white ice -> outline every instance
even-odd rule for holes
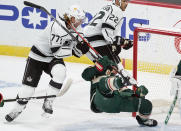
[[[161,127],[166,116],[166,113],[152,115],[151,118],[157,119],[159,123],[157,127],[152,128],[146,127],[140,127],[134,117],[131,116],[131,113],[127,113],[111,114],[103,113],[99,114],[91,112],[90,107],[89,95],[90,87],[89,82],[84,81],[81,77],[81,72],[89,65],[81,64],[70,63],[66,62],[67,70],[67,76],[73,78],[73,83],[67,93],[63,96],[56,99],[54,105],[54,112],[51,118],[45,118],[41,116],[42,112],[42,106],[43,100],[33,100],[29,101],[27,107],[19,117],[9,124],[4,118],[6,114],[10,112],[14,105],[14,102],[5,103],[4,107],[0,107],[0,130],[3,131],[115,131],[159,131]],[[17,57],[0,56],[0,91],[3,95],[4,99],[15,98],[19,89],[21,85],[21,81],[23,77],[24,70],[26,63],[26,59]],[[177,114],[172,114],[169,122],[164,131],[181,131],[181,120]],[[34,96],[45,95],[45,91],[47,87],[48,83],[50,79],[48,75],[43,74]]]

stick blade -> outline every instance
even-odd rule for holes
[[[57,97],[63,96],[69,89],[73,81],[71,78],[68,78],[64,85],[59,94],[57,94]]]
[[[41,6],[35,4],[27,1],[24,1],[24,5],[29,6],[35,8],[41,9]]]

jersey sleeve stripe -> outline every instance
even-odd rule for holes
[[[114,28],[112,25],[105,23],[103,23],[102,26],[102,28],[106,28],[110,29],[115,30],[115,26]]]
[[[32,52],[42,57],[48,57],[42,53],[41,53],[34,45],[31,49]]]
[[[90,42],[100,40],[105,40],[103,36],[101,35],[96,35],[89,37],[84,37]]]
[[[61,47],[51,47],[51,49],[52,53],[53,53],[57,52],[60,48]]]

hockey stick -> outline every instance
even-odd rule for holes
[[[166,124],[167,125],[172,113],[174,108],[176,104],[176,102],[178,98],[178,90],[176,90],[176,93],[172,103],[170,106],[170,107],[165,120],[163,125],[161,127],[161,131],[164,131],[165,129]],[[178,84],[177,85],[178,87]]]
[[[170,108],[167,114],[166,118],[164,122],[165,125],[167,125],[172,113],[174,108],[176,104],[176,102],[178,98],[178,90],[176,90],[176,93],[173,101],[171,105],[170,104]],[[177,86],[178,86],[178,85],[177,84]]]
[[[62,86],[62,90],[56,95],[50,95],[40,96],[32,97],[22,98],[8,99],[2,101],[4,102],[11,102],[19,100],[28,100],[39,99],[50,98],[63,96],[69,89],[71,85],[73,80],[71,78],[67,79],[67,80],[63,87]]]

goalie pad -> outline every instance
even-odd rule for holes
[[[170,94],[171,96],[175,96],[176,94],[177,89],[178,91],[178,99],[181,99],[181,76],[177,75],[175,75],[177,70],[175,67],[171,72],[170,75],[171,87]]]

